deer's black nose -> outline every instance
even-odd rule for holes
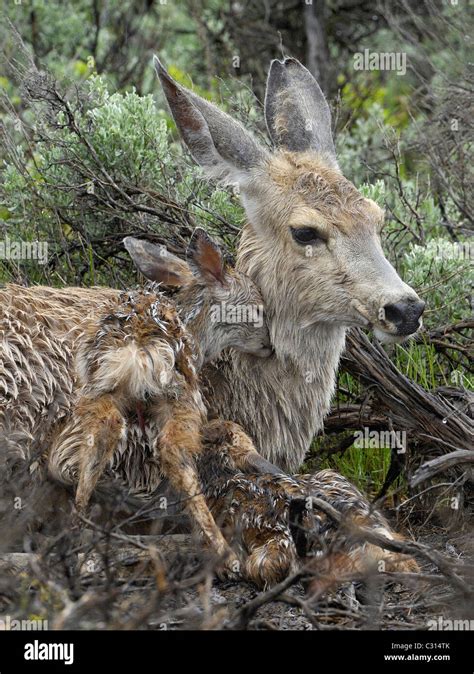
[[[409,335],[415,332],[420,326],[420,319],[425,307],[425,302],[418,300],[408,299],[391,304],[387,304],[384,308],[386,320],[394,324],[399,335]]]

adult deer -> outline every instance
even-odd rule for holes
[[[383,210],[371,200],[363,197],[338,169],[332,135],[330,110],[318,84],[306,68],[293,58],[272,62],[268,77],[264,115],[275,150],[270,153],[238,122],[201,97],[175,82],[156,57],[155,66],[178,129],[194,158],[211,177],[238,185],[249,222],[243,228],[237,255],[237,268],[250,276],[262,291],[275,355],[262,361],[245,354],[233,352],[206,371],[209,387],[208,402],[216,416],[238,422],[252,436],[261,455],[288,471],[296,471],[330,407],[339,360],[344,348],[346,331],[351,325],[372,328],[381,341],[401,341],[420,327],[424,304],[411,287],[404,283],[383,254],[379,237],[384,218]]]

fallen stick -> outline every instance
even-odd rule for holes
[[[173,560],[177,554],[199,554],[199,546],[190,535],[177,534],[154,537],[141,536],[135,541],[133,536],[127,536],[127,543],[114,549],[114,560],[123,570],[122,575],[127,575],[127,568],[132,568],[141,562],[145,563],[152,560],[152,552],[156,551],[160,554],[165,562]],[[13,575],[30,571],[41,561],[42,557],[39,553],[12,552],[0,554],[0,574]],[[100,571],[102,567],[100,551],[94,550],[89,553],[82,552],[78,554],[78,562],[83,576],[91,573],[90,568],[95,572]]]
[[[410,481],[411,486],[414,487],[431,478],[435,475],[452,467],[463,464],[474,463],[474,450],[465,450],[461,449],[433,459],[424,463],[413,475]]]

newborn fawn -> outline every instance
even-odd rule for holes
[[[260,586],[274,585],[285,579],[289,573],[298,569],[304,569],[309,579],[309,594],[319,596],[345,582],[379,571],[415,572],[419,570],[416,561],[407,555],[386,550],[365,540],[359,527],[394,541],[404,542],[404,537],[394,531],[380,511],[345,477],[331,470],[321,470],[313,474],[286,475],[270,464],[260,466],[258,472],[253,471],[256,450],[252,441],[239,425],[229,421],[213,420],[203,429],[207,450],[197,463],[207,502],[214,517],[233,546],[244,550],[243,575]],[[337,517],[333,518],[320,506],[324,502]]]
[[[151,494],[165,477],[173,490],[186,499],[188,513],[206,540],[218,554],[230,556],[230,550],[207,506],[194,462],[201,451],[201,431],[206,415],[197,376],[202,365],[218,356],[224,348],[233,347],[261,357],[270,356],[271,350],[268,333],[263,320],[262,300],[259,291],[247,276],[226,266],[218,247],[203,230],[197,228],[190,242],[186,262],[150,243],[128,237],[123,241],[137,267],[152,283],[138,290],[127,291],[107,306],[107,310],[87,326],[77,352],[77,371],[80,391],[70,419],[53,444],[49,463],[50,473],[64,481],[77,481],[76,506],[80,512],[85,509],[99,480],[109,466],[131,491]],[[176,288],[172,301],[161,292],[157,283]],[[128,443],[135,448],[132,456],[127,449]]]

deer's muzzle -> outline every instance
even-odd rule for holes
[[[393,325],[396,329],[396,334],[402,336],[407,336],[416,332],[420,326],[420,319],[425,307],[425,302],[420,300],[416,300],[408,298],[395,303],[384,305],[385,320]]]

